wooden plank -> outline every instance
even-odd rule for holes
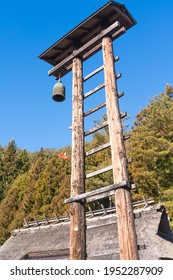
[[[98,73],[104,69],[104,65],[101,66],[89,74],[83,78],[84,83],[86,81]],[[119,60],[119,56],[116,56],[114,59],[115,63],[116,62]]]
[[[124,27],[123,27],[116,32],[112,34],[112,39],[115,39],[126,32],[126,28]]]
[[[101,66],[89,74],[83,78],[84,83],[86,81],[95,75],[100,72],[104,69],[104,65]]]
[[[87,136],[95,132],[104,128],[108,125],[108,122],[106,121],[104,122],[100,125],[97,126],[89,130],[84,133],[84,136]]]
[[[99,42],[104,36],[108,34],[112,31],[115,30],[120,27],[120,23],[117,21],[104,30],[98,35],[94,38],[92,39],[84,45],[77,50],[76,51],[61,62],[48,72],[48,74],[49,76],[54,75],[57,70],[65,64],[70,61],[75,57],[79,56],[80,54],[88,49],[97,42]]]
[[[130,134],[125,134],[127,135],[123,135],[124,140],[126,140],[130,139]]]
[[[122,98],[120,97],[124,96],[124,92],[120,92],[119,94],[118,92],[118,98]]]
[[[86,152],[85,155],[86,157],[95,153],[103,150],[109,147],[110,147],[110,142],[107,143],[102,145],[96,148],[94,148]]]
[[[118,79],[122,77],[122,75],[123,74],[119,73],[116,75],[116,79]]]
[[[121,182],[117,184],[114,184],[104,187],[81,194],[80,194],[77,196],[72,197],[65,200],[66,205],[68,203],[70,203],[77,202],[81,200],[86,199],[93,196],[102,194],[119,188],[123,188],[127,186],[127,182],[125,181]]]
[[[125,148],[123,136],[123,131],[119,108],[118,99],[117,81],[117,77],[115,73],[115,67],[113,59],[113,50],[112,41],[110,37],[105,37],[102,41],[103,59],[105,67],[104,68],[105,89],[106,95],[106,102],[108,123],[111,148],[112,161],[114,184],[126,180],[130,190],[130,186],[127,169],[127,164]],[[119,241],[120,259],[125,260],[132,260],[139,259],[138,251],[137,246],[137,239],[136,235],[134,218],[133,213],[132,200],[130,191],[124,188],[116,189],[115,195],[115,199],[117,214],[118,233]]]
[[[124,112],[120,114],[121,119],[127,116],[127,112]]]
[[[81,59],[75,57],[73,61],[72,82],[72,128],[73,126],[72,135],[72,152],[71,159],[72,157],[71,178],[71,196],[75,196],[85,192],[85,172],[84,147],[84,137],[83,106],[83,80],[82,78],[83,72]],[[82,260],[86,259],[86,224],[85,207],[85,203],[72,203],[70,211],[70,260]]]
[[[93,113],[106,106],[106,102],[103,103],[92,109],[91,109],[84,113],[84,117],[85,117]]]
[[[84,93],[84,98],[86,98],[93,94],[101,89],[105,86],[103,82],[102,84],[101,84],[92,90],[85,94]]]
[[[113,190],[100,194],[87,198],[86,199],[86,203],[88,203],[102,199],[108,197],[115,195],[115,190]]]
[[[111,169],[112,171],[112,165],[108,166],[99,170],[86,174],[86,179],[90,178],[103,173],[106,172],[110,171]]]
[[[132,158],[128,158],[127,161],[127,163],[132,163],[133,161],[133,159]]]

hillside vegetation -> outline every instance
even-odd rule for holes
[[[15,228],[21,227],[23,223],[23,219],[31,220],[35,217],[40,220],[46,216],[51,217],[55,214],[59,216],[64,214],[69,211],[68,206],[64,204],[64,200],[70,196],[70,184],[71,160],[60,158],[57,154],[66,152],[70,157],[71,151],[71,147],[64,147],[60,150],[40,148],[40,151],[33,153],[18,148],[14,140],[5,147],[0,147],[0,245],[9,237],[11,231]],[[129,166],[130,180],[136,183],[138,188],[133,195],[133,200],[141,199],[143,194],[146,197],[153,197],[156,202],[162,203],[166,206],[172,225],[173,217],[173,100],[172,96],[173,92],[172,86],[167,85],[165,92],[160,94],[152,99],[148,105],[138,113],[134,124],[129,132],[131,136],[130,140],[126,141],[127,156],[133,158],[133,162]],[[111,164],[111,153],[109,148],[86,158],[86,174]],[[108,172],[86,180],[86,190],[90,190],[105,186],[113,183],[112,172]],[[106,129],[99,133],[95,133],[91,142],[86,143],[86,151],[103,144],[108,142],[109,136]],[[96,202],[92,207],[97,207],[100,202]],[[107,205],[107,199],[103,202]]]

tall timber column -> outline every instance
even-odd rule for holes
[[[84,150],[84,134],[83,101],[83,74],[82,63],[80,58],[73,58],[72,74],[73,72],[72,81],[72,136],[72,159],[71,182],[71,197],[76,196],[80,194],[85,192],[85,175]],[[85,203],[81,200],[78,202],[74,202],[71,204],[70,215],[70,260],[82,260],[86,259],[86,228],[85,207]]]
[[[123,136],[123,132],[119,109],[118,98],[117,86],[114,65],[114,57],[113,52],[112,39],[108,37],[104,37],[102,41],[102,46],[104,65],[104,71],[105,85],[106,97],[107,115],[109,127],[109,132],[110,138],[112,159],[113,171],[113,176],[115,184],[125,180],[129,183],[127,167],[127,162],[125,149]],[[134,260],[139,259],[137,245],[137,241],[134,220],[132,204],[132,200],[130,191],[130,187],[126,188],[121,188],[116,190],[115,195],[115,200],[117,213],[118,231],[119,240],[120,258],[123,260]]]

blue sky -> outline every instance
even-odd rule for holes
[[[7,0],[1,2],[0,15],[0,136],[0,146],[6,146],[13,138],[19,148],[36,151],[42,148],[60,148],[71,144],[71,132],[68,128],[71,124],[72,112],[71,105],[71,72],[62,79],[66,87],[67,100],[62,103],[55,103],[51,98],[53,86],[55,82],[54,77],[49,77],[47,73],[52,67],[48,64],[38,59],[39,55],[82,21],[109,1],[100,0],[90,1],[91,0],[57,1],[32,0],[21,1]],[[133,122],[137,113],[148,103],[150,98],[164,90],[166,83],[173,84],[172,66],[173,62],[173,23],[172,18],[173,0],[123,0],[119,2],[124,4],[138,23],[114,43],[114,54],[120,56],[120,61],[116,63],[116,71],[122,73],[122,77],[118,82],[119,91],[124,91],[125,95],[120,101],[121,111],[126,111],[131,118],[129,124]],[[84,75],[102,65],[101,53],[84,63]],[[102,82],[102,76],[98,76],[96,80],[85,85],[86,92]],[[101,117],[97,114],[85,121],[85,129],[93,127],[93,120]],[[98,104],[98,99],[97,95],[85,105],[85,109],[92,108],[94,103]]]

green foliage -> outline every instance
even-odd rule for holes
[[[140,112],[137,116],[137,118],[131,132],[131,138],[130,142],[128,146],[128,153],[133,159],[130,170],[133,179],[137,184],[140,191],[149,196],[153,196],[158,199],[162,190],[169,188],[173,186],[173,100],[168,93],[162,93],[161,94],[153,98],[147,107]]]
[[[30,166],[30,160],[26,150],[19,150],[16,145],[14,140],[12,140],[8,145],[8,146],[3,149],[1,147],[0,156],[0,201],[3,199],[7,192],[10,187],[11,184],[19,174],[22,174],[28,171]]]
[[[22,226],[23,219],[30,220],[35,217],[42,219],[46,216],[59,215],[64,215],[66,211],[69,211],[69,206],[64,204],[64,200],[70,196],[71,161],[60,158],[57,154],[66,152],[69,156],[71,153],[71,147],[65,147],[58,151],[54,149],[42,149],[34,154],[17,148],[15,141],[11,141],[7,147],[0,147],[0,245],[9,237],[11,230]],[[173,89],[171,85],[167,85],[165,92],[153,98],[150,102],[147,107],[140,111],[130,132],[131,136],[130,141],[126,141],[126,148],[128,156],[133,158],[133,162],[130,165],[129,173],[131,178],[137,185],[138,189],[133,196],[134,201],[143,199],[143,194],[147,197],[153,196],[156,202],[161,201],[166,207],[173,226],[173,208],[172,204],[173,198],[173,101],[172,97],[173,93]],[[105,167],[111,164],[111,154],[110,147],[86,158],[86,174]],[[110,171],[86,180],[86,191],[88,191],[112,184],[113,180],[112,172]],[[86,151],[87,151],[109,142],[109,136],[108,129],[106,128],[99,132],[94,133],[92,141],[86,143]],[[93,203],[91,207],[96,209],[102,202],[107,208],[109,205],[109,200],[106,199]],[[95,121],[95,126],[106,120],[105,114],[101,121]],[[123,122],[124,134],[126,129]]]
[[[64,160],[58,157],[58,153],[63,151],[49,150],[42,149],[33,155],[31,155],[24,150],[18,150],[14,142],[9,144],[7,148],[5,147],[3,152],[1,151],[3,162],[3,169],[1,169],[2,174],[1,183],[5,182],[8,187],[4,188],[2,200],[0,206],[0,237],[1,235],[0,241],[1,245],[8,237],[11,230],[17,227],[21,227],[24,218],[30,220],[35,217],[40,218],[44,218],[45,216],[52,216],[54,212],[59,215],[64,214],[68,207],[64,203],[64,199],[70,196],[70,160]],[[67,154],[70,154],[70,148],[66,147]],[[8,175],[4,170],[8,167]]]

